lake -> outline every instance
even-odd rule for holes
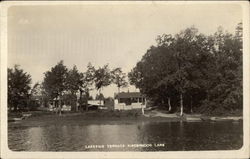
[[[123,124],[80,124],[50,125],[39,127],[22,127],[15,123],[8,123],[12,126],[8,128],[8,144],[10,149],[14,151],[171,151],[204,150],[232,150],[241,149],[243,142],[243,126],[242,122],[236,122],[225,121],[221,122],[139,122]]]

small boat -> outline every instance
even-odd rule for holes
[[[20,117],[22,118],[13,118],[14,121],[19,121],[24,119],[24,117]]]
[[[210,120],[213,121],[230,121],[231,120],[232,122],[232,119],[225,118],[221,117],[211,117]]]
[[[30,114],[22,114],[23,117],[28,117],[32,115],[33,114],[28,113]]]
[[[203,121],[199,118],[195,117],[186,117],[186,121],[189,122],[198,122]]]
[[[31,116],[33,114],[28,113],[30,114],[22,114],[22,118],[25,119]]]

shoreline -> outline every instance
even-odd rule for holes
[[[78,125],[101,124],[99,125],[116,124],[131,124],[141,122],[218,122],[223,121],[238,122],[243,120],[242,116],[229,116],[225,117],[207,116],[199,114],[186,114],[182,117],[178,116],[175,114],[166,114],[156,111],[152,112],[148,112],[143,115],[138,113],[138,111],[124,112],[98,112],[95,111],[91,112],[84,112],[80,113],[68,112],[61,115],[55,114],[51,112],[32,112],[22,113],[25,115],[19,120],[11,120],[11,117],[8,117],[8,126],[11,127],[21,126],[30,127],[46,126],[53,125],[66,125],[64,124]]]

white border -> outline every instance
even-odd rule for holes
[[[249,101],[250,97],[249,93],[250,87],[249,88],[250,80],[250,71],[249,58],[250,60],[249,51],[249,2],[237,2],[231,1],[227,2],[223,1],[216,2],[216,1],[209,2],[193,1],[195,2],[187,1],[174,1],[169,2],[157,1],[152,2],[150,1],[139,2],[125,1],[117,2],[119,1],[98,2],[94,1],[80,2],[75,1],[71,2],[63,1],[55,1],[51,2],[47,1],[35,1],[17,2],[12,1],[8,2],[2,2],[0,10],[1,19],[1,88],[1,147],[1,157],[5,159],[6,158],[74,158],[249,158],[249,107],[250,103]],[[238,4],[242,6],[243,14],[243,40],[244,38],[243,47],[243,82],[244,104],[243,115],[244,123],[243,121],[244,133],[244,146],[240,150],[224,151],[177,151],[155,152],[55,152],[15,152],[8,149],[7,142],[7,11],[10,6],[17,5],[73,5],[78,4],[93,5],[97,5],[134,4],[162,5],[173,4],[216,4]],[[225,17],[229,19],[230,21],[230,17]]]

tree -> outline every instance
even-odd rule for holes
[[[183,116],[183,110],[184,112],[183,103],[183,95],[185,95],[185,93],[188,93],[187,89],[194,89],[198,87],[199,87],[194,81],[192,76],[196,76],[196,78],[200,78],[193,74],[193,72],[198,72],[199,74],[199,70],[195,66],[195,61],[199,52],[199,48],[197,48],[197,35],[198,31],[196,28],[192,27],[188,28],[180,33],[176,35],[174,43],[174,54],[175,60],[177,64],[176,71],[171,75],[175,82],[174,83],[175,87],[178,91],[180,96],[180,116]]]
[[[107,64],[102,67],[97,68],[99,69],[95,69],[94,76],[95,88],[96,86],[97,91],[99,91],[99,96],[101,93],[101,89],[106,86],[110,85],[112,81],[110,72],[108,65],[109,64]]]
[[[100,95],[101,91],[102,88],[111,84],[111,76],[110,71],[108,65],[104,65],[103,67],[99,67],[99,68],[95,70],[94,75],[94,80],[96,89],[100,92],[99,93]]]
[[[193,28],[189,28],[174,36],[168,35],[159,36],[157,40],[159,46],[152,46],[143,57],[141,61],[137,63],[135,70],[139,72],[131,72],[129,75],[131,82],[135,82],[142,92],[155,99],[163,103],[168,103],[169,108],[170,112],[172,108],[170,101],[171,97],[175,95],[177,90],[179,96],[180,110],[181,117],[183,114],[183,96],[186,92],[186,90],[198,86],[190,79],[194,70],[194,66],[193,65],[197,52],[194,47],[195,47],[195,41],[197,29]],[[133,74],[135,75],[135,78],[131,78]],[[170,92],[176,92],[171,94]]]
[[[142,86],[143,80],[143,76],[141,70],[139,70],[140,62],[138,62],[136,66],[136,67],[133,68],[128,74],[129,82],[130,84],[135,86],[135,87],[140,89],[140,91],[143,87]]]
[[[243,32],[243,26],[242,22],[241,22],[237,24],[235,31],[235,37],[239,42],[240,43],[242,44]]]
[[[177,109],[176,105],[179,105],[181,116],[188,108],[191,113],[195,107],[199,111],[211,112],[211,113],[227,111],[231,111],[241,107],[242,105],[242,25],[241,23],[237,26],[235,35],[224,33],[223,29],[219,28],[217,32],[213,35],[208,36],[198,33],[197,29],[193,27],[188,28],[173,36],[164,34],[156,39],[158,45],[150,47],[142,58],[131,71],[128,75],[130,83],[135,85],[143,93],[153,100],[157,104],[167,104],[169,110],[173,109]]]
[[[30,97],[30,94],[29,94],[31,87],[30,88],[31,80],[31,76],[17,65],[15,65],[14,68],[8,68],[8,106],[11,111],[12,109],[15,111],[17,111],[19,109],[24,109],[26,106],[27,108],[28,101]]]
[[[204,106],[205,110],[209,109],[209,110],[217,113],[228,112],[237,109],[242,109],[242,102],[243,98],[242,83],[243,76],[242,71],[242,33],[240,33],[241,29],[241,23],[236,28],[236,33],[235,35],[225,32],[222,27],[219,27],[218,30],[214,35],[214,52],[213,50],[214,59],[212,63],[211,62],[211,66],[214,70],[212,71],[217,73],[209,75],[209,81],[211,81],[210,86],[209,98],[204,102]]]
[[[71,95],[72,99],[71,97],[71,106],[72,110],[77,111],[77,98],[76,93],[79,91],[83,84],[83,74],[78,71],[76,66],[74,64],[73,69],[69,70],[66,74],[65,84],[67,91],[69,91]]]
[[[31,89],[30,95],[31,97],[29,106],[30,108],[30,110],[36,110],[37,108],[38,107],[42,105],[43,103],[42,104],[43,100],[43,96],[42,91],[43,91],[40,83],[38,82],[36,82]]]
[[[59,101],[58,106],[59,106],[59,110],[61,110],[62,104],[62,98],[63,92],[67,90],[66,82],[66,78],[68,69],[66,67],[63,63],[63,61],[60,61],[57,65],[51,68],[51,70],[46,72],[45,75],[43,82],[43,86],[47,94],[49,95],[51,101],[52,100],[56,99]],[[61,115],[61,112],[60,113]]]
[[[117,85],[118,89],[118,93],[120,92],[120,88],[122,87],[126,87],[128,84],[126,80],[126,74],[122,72],[121,68],[116,68],[112,70],[111,73],[112,82]]]
[[[91,88],[94,82],[95,75],[95,71],[96,71],[94,67],[91,63],[88,63],[86,73],[85,71],[82,75],[82,84],[79,89],[80,91],[80,95],[79,104],[81,107],[84,106],[86,111],[88,111],[88,101],[90,97],[89,95],[89,91],[93,89]]]
[[[88,87],[91,87],[92,86],[95,81],[94,82],[95,76],[95,74],[96,70],[94,66],[90,63],[88,63],[87,68],[87,70],[84,74],[84,85],[85,83],[84,88],[87,88],[92,89]]]
[[[32,88],[31,91],[31,95],[33,96],[37,96],[41,94],[41,90],[40,85],[37,81]]]

